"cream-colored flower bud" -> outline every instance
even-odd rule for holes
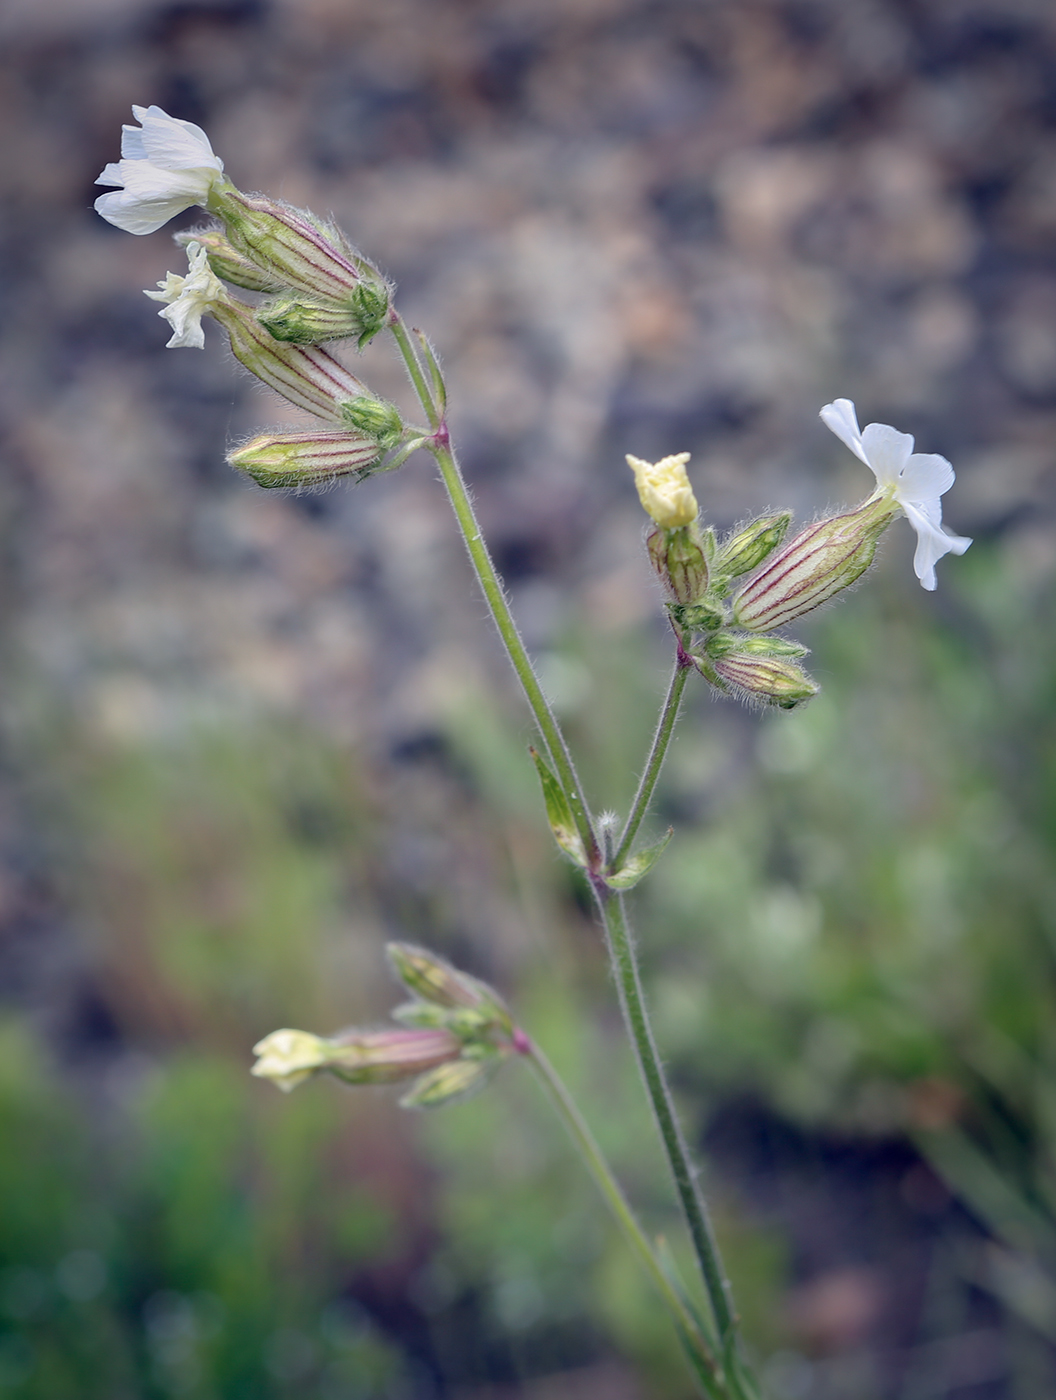
[[[267,1036],[254,1046],[254,1052],[259,1058],[250,1071],[255,1076],[271,1079],[282,1091],[288,1092],[328,1064],[330,1057],[330,1046],[324,1039],[303,1031],[292,1029],[280,1029]]]
[[[699,508],[685,470],[690,453],[681,453],[666,457],[653,464],[628,454],[626,459],[634,474],[642,507],[658,525],[666,529],[674,529],[688,525],[696,520]]]

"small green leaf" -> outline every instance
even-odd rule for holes
[[[626,890],[635,886],[649,871],[666,848],[673,834],[673,828],[669,828],[665,835],[652,845],[630,856],[617,871],[606,876],[606,883],[611,889]]]
[[[557,844],[579,866],[585,868],[588,863],[583,843],[578,831],[570,805],[562,787],[542,756],[533,746],[529,751],[536,766],[542,786],[548,821]]]

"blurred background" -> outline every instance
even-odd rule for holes
[[[801,713],[761,717],[694,691],[651,822],[678,835],[635,907],[656,1027],[713,1202],[751,1343],[773,1400],[1045,1400],[1056,1392],[1056,658],[1056,12],[1046,0],[9,0],[1,7],[0,514],[0,1397],[4,1400],[681,1400],[691,1393],[670,1328],[526,1073],[509,1065],[483,1097],[428,1117],[398,1111],[393,1093],[314,1082],[287,1098],[248,1076],[251,1044],[273,1028],[382,1024],[397,995],[383,966],[386,938],[424,942],[500,986],[575,1088],[651,1230],[680,1236],[584,891],[551,846],[526,750],[531,734],[427,457],[357,489],[267,495],[228,471],[225,444],[292,415],[239,371],[210,325],[205,351],[173,351],[143,291],[183,262],[165,232],[137,239],[107,226],[90,207],[133,101],[203,124],[237,184],[331,213],[400,285],[402,311],[436,340],[450,380],[453,430],[512,601],[600,808],[628,803],[670,664],[625,451],[649,458],[689,449],[697,497],[718,527],[784,505],[804,516],[866,495],[870,477],[816,418],[839,395],[955,462],[946,520],[976,543],[926,595],[911,574],[912,531],[896,524],[866,585],[800,629],[825,692]],[[359,362],[372,387],[408,403],[401,372],[381,344]]]

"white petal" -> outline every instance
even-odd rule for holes
[[[153,233],[196,201],[183,198],[144,200],[129,196],[127,191],[122,190],[99,196],[95,202],[95,209],[102,217],[115,226],[133,234],[142,235]]]
[[[123,185],[123,189],[99,197],[95,202],[95,208],[102,217],[126,231],[138,234],[152,233],[185,209],[205,203],[217,174],[209,169],[164,170],[147,161],[122,160],[117,167],[108,166],[104,173],[108,180]]]
[[[158,106],[147,108],[133,106],[133,114],[143,128],[123,126],[122,147],[122,158],[133,160],[148,160],[162,169],[177,170],[206,167],[221,173],[224,164],[215,155],[205,132],[195,124],[171,117]]]
[[[913,451],[914,441],[912,435],[901,433],[889,425],[874,423],[868,425],[862,433],[862,443],[865,455],[864,459],[873,471],[880,485],[886,487],[897,486],[899,476]]]
[[[936,500],[948,491],[955,481],[955,474],[950,462],[939,454],[912,454],[901,472],[896,498],[917,502]]]
[[[173,335],[166,344],[166,348],[204,348],[205,338],[201,323],[202,307],[177,301],[159,312],[160,316],[168,321],[173,330]]]
[[[122,126],[121,155],[123,160],[147,160],[146,150],[143,143],[143,133],[140,128],[126,124]]]
[[[110,163],[105,166],[103,171],[94,183],[101,185],[124,186],[124,177],[121,171],[121,166],[116,163]]]
[[[164,280],[157,283],[158,291],[145,290],[144,294],[152,299],[168,303],[175,301],[180,294],[187,279],[169,271]]]
[[[918,535],[918,542],[914,557],[914,570],[923,587],[932,592],[936,586],[935,563],[947,553],[963,554],[972,543],[971,539],[949,534],[942,529],[912,503],[902,503],[907,517]]]
[[[187,244],[189,268],[186,278],[169,272],[164,281],[158,283],[159,291],[146,291],[147,297],[168,303],[158,315],[168,321],[174,333],[167,344],[167,348],[203,348],[205,343],[201,320],[225,294],[223,285],[209,267],[207,250],[194,240]]]
[[[838,399],[820,409],[820,416],[825,424],[836,435],[864,462],[868,461],[862,445],[862,439],[858,425],[854,403],[846,399]]]

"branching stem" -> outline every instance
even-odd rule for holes
[[[485,544],[465,482],[450,443],[439,394],[434,394],[401,318],[393,310],[388,322],[434,433],[424,444],[435,458],[479,583],[571,808],[587,854],[587,870],[605,932],[626,1023],[633,1042],[701,1271],[717,1333],[717,1358],[657,1260],[569,1094],[537,1047],[532,1047],[532,1061],[552,1100],[561,1112],[603,1194],[669,1305],[698,1362],[697,1371],[711,1394],[731,1400],[752,1400],[755,1392],[739,1358],[737,1330],[726,1277],[652,1033],[642,989],[640,973],[622,901],[605,883],[602,854],[589,810],[562,731],[543,692],[508,605],[503,587]],[[616,868],[628,852],[647,809],[670,742],[690,664],[680,644],[675,669],[643,775],[612,866]],[[440,371],[429,353],[429,377],[435,379]]]
[[[665,1302],[682,1334],[711,1375],[711,1393],[724,1394],[726,1389],[713,1389],[722,1384],[720,1368],[714,1353],[714,1345],[702,1335],[697,1322],[667,1276],[573,1098],[541,1049],[530,1040],[527,1055],[550,1101],[562,1119],[580,1154],[628,1241]]]

